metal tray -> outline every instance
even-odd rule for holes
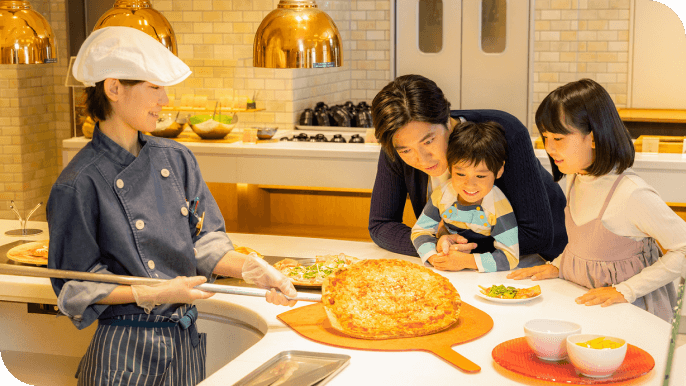
[[[281,352],[234,384],[234,386],[252,386],[257,385],[283,372],[285,377],[273,379],[273,382],[284,381],[294,378],[323,366],[333,363],[339,363],[339,366],[317,384],[317,386],[325,385],[327,383],[349,364],[350,356],[346,355],[291,350]]]

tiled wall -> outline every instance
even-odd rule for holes
[[[629,29],[631,0],[536,0],[535,19],[534,76],[532,110],[529,126],[533,131],[537,132],[533,123],[533,113],[545,96],[559,86],[584,77],[594,79],[606,88],[618,107],[625,107],[627,102],[629,57]]]
[[[282,128],[292,128],[303,108],[312,107],[320,100],[332,105],[350,100],[350,73],[351,63],[347,55],[350,50],[350,0],[317,1],[317,5],[329,15],[336,23],[343,41],[344,66],[332,69],[275,69],[253,68],[252,63],[252,47],[255,33],[263,18],[278,5],[278,0],[246,0],[186,1],[153,0],[153,7],[164,15],[171,23],[178,40],[178,56],[190,66],[194,73],[191,77],[177,86],[168,88],[168,93],[173,94],[177,102],[186,94],[204,95],[211,101],[218,101],[223,97],[254,96],[259,89],[256,99],[257,106],[265,111],[238,114],[242,126],[254,126],[275,125]]]
[[[360,0],[352,0],[350,16],[351,24],[350,42],[351,74],[351,97],[356,100],[366,100],[371,102],[378,91],[383,88],[391,79],[391,0],[368,1]]]
[[[69,91],[63,85],[68,63],[65,0],[31,0],[31,6],[48,20],[56,37],[58,64],[24,65],[0,65],[0,164],[0,218],[11,219],[17,218],[9,208],[10,200],[14,200],[16,208],[22,216],[40,202],[46,203],[50,189],[61,169],[61,140],[70,137]],[[38,220],[45,220],[45,205],[31,217]]]

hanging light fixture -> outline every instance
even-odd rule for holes
[[[253,63],[254,67],[279,68],[313,68],[340,67],[342,63],[341,37],[335,23],[325,12],[318,9],[314,0],[280,0],[278,7],[265,17],[256,32],[253,49]]]
[[[0,1],[0,64],[33,64],[56,63],[57,59],[56,47],[54,35],[48,22],[41,14],[33,10],[29,1]]]
[[[98,20],[93,30],[111,26],[123,26],[135,28],[144,32],[158,40],[173,53],[177,56],[177,50],[176,37],[170,23],[161,13],[153,9],[149,0],[117,0],[111,9],[106,12]]]

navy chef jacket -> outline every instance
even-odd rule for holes
[[[176,141],[139,134],[139,140],[142,146],[139,156],[134,156],[102,133],[96,124],[92,140],[76,155],[59,176],[51,191],[46,210],[50,236],[48,268],[165,279],[181,276],[202,275],[213,281],[212,272],[219,261],[226,253],[234,248],[225,231],[224,221],[217,205],[201,176],[197,161],[191,151]],[[118,285],[73,280],[51,279],[60,310],[81,330],[100,318],[109,318],[120,315],[145,313],[137,304],[101,305],[95,303],[109,294]],[[190,213],[188,203],[198,198],[197,215],[205,214],[201,233],[196,236],[197,218]],[[169,317],[179,305],[157,306],[151,313]]]

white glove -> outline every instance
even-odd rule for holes
[[[195,300],[208,298],[214,295],[214,293],[204,291],[193,288],[208,281],[204,276],[186,277],[181,276],[159,284],[150,286],[144,285],[135,285],[131,287],[134,298],[138,306],[144,309],[148,315],[154,307],[163,304],[183,303],[190,304]]]
[[[254,284],[260,287],[268,289],[274,287],[278,288],[283,294],[289,297],[293,297],[297,296],[297,292],[291,282],[286,276],[262,259],[258,257],[255,253],[250,253],[243,264],[242,271],[242,276],[245,281],[250,284]]]

